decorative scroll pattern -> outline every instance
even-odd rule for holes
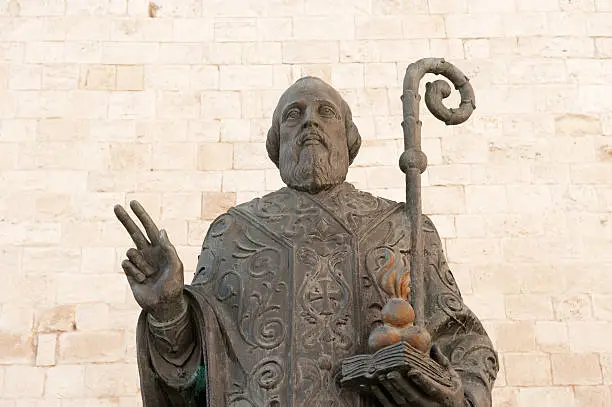
[[[374,401],[352,392],[342,392],[337,383],[339,368],[344,358],[366,351],[367,337],[375,326],[382,323],[380,313],[387,296],[376,281],[375,272],[385,259],[384,252],[390,250],[397,263],[408,264],[410,260],[410,234],[401,205],[362,193],[347,184],[314,196],[289,189],[283,189],[233,209],[213,222],[203,245],[194,282],[214,304],[230,339],[228,343],[236,354],[236,361],[231,368],[233,391],[228,397],[228,405],[234,407],[328,407],[372,407]],[[431,308],[459,331],[470,327],[461,325],[469,311],[462,303],[459,291],[435,239],[425,239],[428,282],[436,287],[429,295]],[[490,378],[494,377],[496,358],[474,353],[476,359],[480,358]],[[436,232],[426,219],[423,223],[424,232]],[[454,328],[443,326],[442,331],[449,332]]]

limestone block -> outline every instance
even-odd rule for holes
[[[463,40],[463,46],[466,59],[486,59],[490,57],[490,39],[469,39]]]
[[[221,123],[219,120],[209,121],[196,120],[188,122],[186,132],[188,141],[205,142],[219,142],[221,131]],[[249,121],[237,120],[232,120],[228,120],[233,123],[239,122],[244,125],[244,124],[249,125]]]
[[[202,114],[201,116],[206,120],[233,118],[241,118],[241,101],[239,92],[227,91],[220,92],[208,91],[204,91],[201,96]]]
[[[365,65],[365,86],[369,88],[388,87],[395,87],[399,82],[397,75],[397,65],[393,63],[369,63]],[[358,81],[354,86],[359,86],[360,82]]]
[[[506,312],[509,319],[514,320],[553,320],[554,318],[551,298],[545,295],[539,295],[532,294],[528,295],[506,295]]]
[[[402,18],[398,16],[369,16],[367,17],[357,17],[355,21],[355,39],[397,39],[402,38]]]
[[[286,185],[283,181],[277,168],[265,170],[265,186],[267,191],[273,191],[277,190],[286,186]],[[358,181],[354,182],[354,185],[357,187],[358,182],[362,182],[362,185],[365,186],[365,174],[362,173],[363,177],[361,179],[357,178]],[[351,182],[348,178],[347,176],[347,182]]]
[[[275,166],[273,162],[269,159],[264,143],[234,143],[233,156],[233,168],[238,169],[261,169],[274,168]]]
[[[232,168],[234,160],[234,146],[229,143],[205,143],[200,145],[198,151],[198,169],[206,171],[207,170],[224,170]]]
[[[85,373],[85,366],[79,365],[62,365],[49,368],[46,373],[45,395],[61,399],[69,400],[74,398],[87,396],[86,395],[83,378]]]
[[[517,400],[519,389],[507,387],[501,387],[495,386],[492,391],[493,406],[498,407],[516,407],[518,404],[518,400]],[[498,377],[496,383],[501,380],[504,380],[505,378],[501,378],[498,373]]]
[[[241,64],[243,57],[244,42],[234,42],[222,43],[216,42],[214,43],[210,43],[204,44],[201,52],[202,54],[202,62],[206,64],[216,64],[220,65],[225,64]]]
[[[202,90],[219,89],[219,68],[215,66],[192,66],[190,72],[189,76],[190,82],[190,88],[194,90]],[[280,52],[280,44],[279,46],[279,54]]]
[[[481,238],[485,236],[485,223],[483,217],[478,215],[469,215],[459,214],[455,216],[455,226],[457,233],[457,238]]]
[[[283,63],[330,63],[337,62],[339,59],[338,43],[330,41],[284,41],[282,45],[283,57]]]
[[[552,57],[594,57],[594,42],[592,38],[584,37],[518,37],[518,53],[525,56]]]
[[[169,171],[162,174],[154,172],[148,173],[137,180],[135,189],[144,192],[192,192],[195,190],[204,190],[213,191],[221,189],[221,184],[222,176],[221,172],[205,171],[183,171],[178,170],[174,171]]]
[[[64,53],[65,47],[63,43],[53,42],[36,42],[32,41],[27,43],[25,46],[25,62],[34,63],[60,63],[64,62]],[[12,53],[18,51],[10,49],[6,52]]]
[[[495,294],[491,295],[482,294],[468,295],[463,294],[464,301],[468,307],[478,315],[481,320],[496,320],[505,319],[505,312],[503,296]],[[467,277],[468,281],[466,285],[465,283],[460,284],[462,287],[469,286],[469,272]],[[463,288],[462,288],[462,294],[467,291]]]
[[[446,29],[446,33],[449,38],[469,38],[492,37],[499,37],[503,36],[503,26],[502,19],[500,14],[495,14],[480,13],[476,14],[450,14],[445,17]]]
[[[140,143],[110,143],[110,169],[114,171],[126,171],[144,169],[148,169],[152,167],[152,149],[150,144]]]
[[[252,40],[257,37],[257,20],[253,18],[242,18],[238,19],[229,19],[225,21],[215,21],[213,26],[214,28],[214,40],[217,42],[225,42],[248,41]]]
[[[590,320],[593,318],[592,313],[592,308],[593,308],[590,295],[584,294],[576,294],[572,295],[562,295],[553,297],[553,304],[554,306],[556,319],[562,321]]]
[[[114,328],[114,326],[110,318],[110,306],[106,303],[96,302],[94,303],[77,304],[76,307],[75,318],[76,328],[80,331],[89,331],[108,330]],[[107,270],[108,272],[112,270]]]
[[[595,40],[595,44],[597,52],[597,56],[598,55],[603,58],[611,58],[612,56],[612,38],[602,37],[600,38],[596,38]]]
[[[350,40],[355,38],[355,26],[354,17],[350,15],[341,15],[337,15],[310,17],[296,17],[293,21],[293,34],[296,39],[305,40]]]
[[[225,192],[252,191],[261,191],[265,190],[265,175],[264,170],[236,170],[232,171],[223,171],[223,184],[222,191]],[[237,202],[244,202],[237,198]]]
[[[120,65],[116,67],[116,84],[115,89],[119,91],[142,91],[144,88],[144,69],[143,65]]]
[[[209,228],[213,221],[207,220],[193,220],[188,222],[188,244],[196,246],[201,245],[207,232]],[[211,215],[210,218],[213,219],[220,215],[220,214],[224,212],[218,212],[218,213]],[[190,281],[187,278],[185,281]],[[193,277],[192,274],[189,278]]]
[[[76,88],[78,82],[79,68],[70,64],[52,64],[50,65],[44,65],[42,72],[42,89],[55,90],[70,90]]]
[[[97,362],[116,362],[124,358],[123,336],[123,332],[109,331],[98,331],[96,332],[76,332],[59,334],[59,349],[58,362],[63,364],[70,363]]]
[[[517,407],[541,406],[548,407],[565,406],[570,407],[574,407],[574,395],[572,387],[568,386],[550,387],[541,387],[529,388],[523,388],[519,389]]]
[[[55,365],[56,361],[56,356],[57,334],[54,333],[50,334],[39,334],[37,337],[36,366],[51,366]]]
[[[468,210],[473,213],[504,213],[508,211],[507,203],[508,203],[506,188],[502,186],[468,186],[465,187],[465,197]]]
[[[551,357],[553,380],[553,384],[558,385],[595,385],[602,384],[602,374],[598,354],[552,354]]]
[[[107,397],[130,396],[136,393],[139,389],[138,367],[134,364],[98,364],[96,365],[89,365],[85,367],[84,384],[84,389],[86,394],[92,397],[97,397],[102,398]]]
[[[122,274],[117,273],[115,274],[97,275],[87,274],[58,274],[56,278],[57,286],[56,298],[59,303],[73,303],[102,301],[110,303],[123,303],[125,298],[125,293],[127,288]],[[126,235],[125,231],[121,231],[120,226],[116,226],[118,232],[122,232],[121,236]],[[117,223],[116,219],[113,224]]]
[[[205,18],[173,18],[173,42],[209,42],[213,40],[213,25],[211,19]]]
[[[547,13],[547,31],[549,35],[558,36],[584,36],[587,34],[586,23],[587,19],[585,14],[577,12],[579,10],[572,10],[572,12],[565,11],[557,13]],[[580,7],[580,2],[574,2],[570,0],[563,0],[562,9],[573,6]],[[585,10],[583,7],[580,11]],[[593,0],[585,0],[587,2]]]
[[[201,212],[201,207],[200,192],[192,192],[190,193],[168,193],[162,194],[162,214],[161,219],[165,220],[168,219],[199,219]]]
[[[474,14],[483,12],[500,13],[505,13],[514,12],[516,9],[516,3],[514,0],[510,0],[501,2],[489,2],[485,0],[468,0],[468,6],[469,12]]]
[[[612,324],[605,322],[575,321],[568,321],[570,347],[572,352],[584,353],[591,352],[604,352],[608,353],[612,352],[612,346],[607,339],[612,329]]]
[[[80,266],[80,250],[64,248],[60,249],[54,248],[48,248],[32,247],[23,249],[23,259],[22,268],[23,272],[30,273],[65,272],[77,270]]]
[[[574,390],[574,394],[577,407],[587,407],[591,406],[596,407],[610,407],[612,404],[610,391],[610,387],[590,386],[575,386]]]
[[[340,15],[347,14],[359,16],[362,15],[370,15],[375,6],[370,1],[364,0],[339,0],[333,3],[328,2],[324,0],[311,0],[305,3],[305,13],[308,15],[320,15],[322,10],[326,10],[326,14],[335,15]],[[428,9],[425,0],[417,0],[406,3],[409,5],[412,12],[424,12]],[[288,15],[292,15],[294,8],[290,6],[295,3],[289,2]],[[390,3],[392,7],[402,7],[402,5],[395,2]]]
[[[334,64],[331,69],[331,85],[338,89],[348,89],[363,86],[364,82],[364,64],[352,63],[354,64]]]
[[[452,2],[449,2],[445,0],[428,0],[429,12],[433,14],[443,14],[466,13],[468,10],[468,0],[460,0]]]
[[[33,337],[28,334],[20,333],[12,333],[3,330],[0,334],[0,360],[2,364],[30,364],[35,360],[34,343]]]
[[[506,321],[488,324],[494,328],[488,331],[492,337],[497,351],[504,353],[521,353],[534,352],[536,349],[536,331],[534,322],[522,321]]]
[[[203,58],[203,49],[200,44],[188,43],[173,43],[170,42],[166,43],[160,43],[158,57],[156,63],[163,64],[195,65],[200,64]],[[143,60],[143,64],[148,62]]]
[[[8,78],[8,88],[15,90],[36,90],[42,88],[42,65],[36,64],[25,64],[23,65],[11,65]]]
[[[155,63],[158,59],[159,56],[164,55],[161,48],[157,43],[135,42],[104,42],[102,45],[102,60],[108,64],[146,64]]]
[[[377,42],[365,40],[359,40],[357,41],[344,41],[340,42],[340,62],[344,63],[361,62],[380,62],[380,54]]]
[[[93,90],[112,90],[115,88],[116,76],[116,65],[91,65],[89,66],[82,66],[79,79],[79,88]]]
[[[435,41],[435,39],[431,40],[423,39],[379,39],[381,40],[368,41],[373,45],[370,45],[377,48],[374,54],[378,56],[373,62],[392,62],[404,61],[405,67],[400,69],[405,69],[410,62],[423,57],[423,55],[431,55],[430,45],[430,41]],[[396,91],[395,95],[400,95]]]
[[[598,36],[605,37],[609,36],[612,32],[612,20],[611,22],[612,13],[604,13],[601,12],[597,13],[592,13],[588,14],[587,19],[587,32],[589,36]]]
[[[293,23],[293,19],[288,17],[259,17],[257,20],[257,39],[263,41],[281,41],[292,36]]]
[[[67,332],[76,330],[75,321],[75,305],[62,305],[56,307],[44,310],[37,316],[37,332]]]
[[[577,12],[586,11],[596,11],[596,2],[600,0],[577,0],[579,1],[571,0],[560,0],[559,4],[561,10],[566,11],[573,11]]]
[[[471,183],[470,176],[471,169],[469,165],[459,164],[453,164],[449,165],[427,166],[429,185],[437,185],[441,186],[446,185],[466,185]]]
[[[446,243],[447,251],[447,257],[450,262],[461,263],[479,263],[490,262],[490,260],[499,256],[500,252],[499,243],[490,239],[481,239],[473,238],[471,239],[447,239]]]
[[[556,0],[546,0],[539,2],[536,4],[527,0],[516,0],[516,4],[518,11],[555,11],[559,10],[559,2]]]
[[[4,366],[4,384],[3,397],[10,398],[19,398],[27,395],[33,398],[37,398],[42,396],[44,391],[45,377],[45,370],[32,366]]]
[[[593,306],[594,318],[598,320],[612,321],[612,295],[593,295]]]
[[[199,117],[201,108],[201,104],[200,93],[197,91],[185,90],[187,91],[163,91],[157,93],[155,111],[156,109],[156,117],[164,119],[194,119]],[[186,75],[189,79],[189,74]]]
[[[268,89],[272,86],[273,80],[273,68],[269,65],[251,65],[247,66],[220,66],[220,89],[225,91],[229,90],[233,90],[237,91],[245,89],[245,90],[260,89]]]
[[[445,23],[443,16],[434,14],[433,15],[421,14],[413,14],[411,13],[402,18],[402,32],[404,38],[425,38],[429,39],[438,38],[446,38]]]
[[[548,352],[563,353],[569,351],[568,329],[566,323],[549,321],[536,321],[535,326],[536,341],[539,352]]]
[[[552,383],[551,370],[551,363],[549,355],[545,355],[532,353],[523,353],[521,354],[506,354],[503,356],[506,373],[507,384],[511,386],[523,386],[528,387],[547,386]],[[527,406],[528,404],[518,404]]]
[[[114,92],[110,94],[109,101],[108,116],[111,120],[116,119],[150,118],[155,117],[155,98],[152,92],[146,91],[148,92]]]

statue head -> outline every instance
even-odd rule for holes
[[[349,166],[357,154],[361,143],[359,132],[352,120],[352,115],[348,105],[337,91],[319,78],[305,77],[298,80],[282,94],[273,115],[272,125],[268,132],[266,145],[269,156],[279,169],[283,181],[289,186],[298,190],[316,193],[344,182]]]

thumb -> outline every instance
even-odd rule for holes
[[[450,366],[450,362],[448,358],[444,355],[437,344],[433,344],[430,353],[431,358],[437,362],[439,364],[444,367],[446,367]]]

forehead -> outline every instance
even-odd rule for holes
[[[285,106],[292,103],[299,102],[309,103],[318,100],[324,100],[329,101],[339,107],[341,103],[342,99],[338,92],[330,86],[322,82],[316,81],[303,81],[295,84],[288,89],[281,98],[280,105]]]

